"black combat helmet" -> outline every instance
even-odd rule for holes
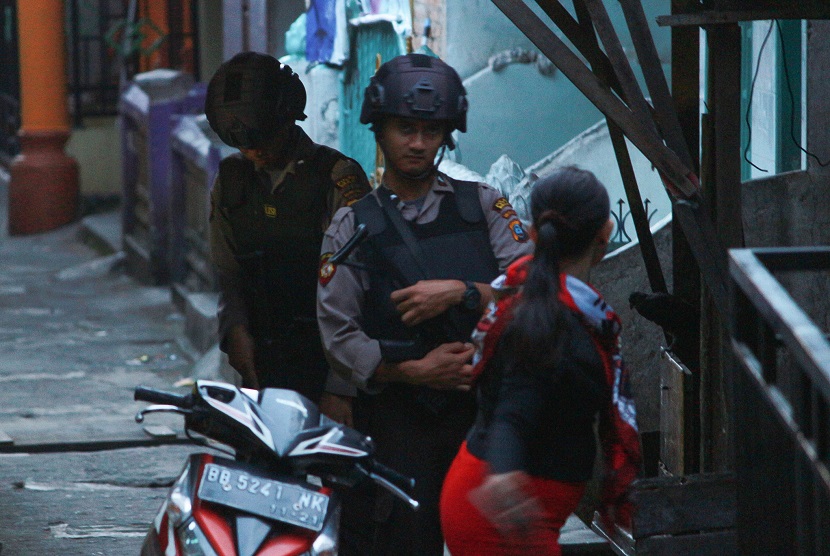
[[[253,52],[243,52],[222,64],[211,79],[207,89],[205,112],[211,127],[225,144],[238,148],[255,148],[272,139],[286,123],[306,119],[304,112],[307,97],[304,85],[290,67],[281,63],[272,56]]]
[[[440,59],[426,55],[413,53],[395,57],[382,65],[371,79],[365,91],[360,118],[362,124],[375,124],[386,116],[395,116],[428,120],[445,120],[450,123],[447,140],[448,144],[452,149],[452,144],[449,133],[456,129],[466,133],[466,115],[468,106],[466,92],[456,71]]]

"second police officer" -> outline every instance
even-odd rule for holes
[[[244,52],[223,63],[209,82],[205,111],[211,127],[225,143],[241,151],[223,160],[211,194],[210,224],[212,257],[218,271],[220,346],[228,355],[230,364],[241,375],[243,386],[257,388],[272,387],[291,388],[319,403],[328,372],[317,327],[315,305],[318,262],[323,233],[335,211],[356,201],[371,189],[363,171],[355,161],[330,148],[313,143],[295,122],[305,119],[306,91],[298,76],[287,66],[265,54]]]
[[[482,183],[456,181],[438,170],[435,161],[440,149],[453,148],[452,131],[466,131],[467,98],[458,73],[442,61],[419,53],[395,57],[380,67],[365,91],[360,122],[371,125],[386,162],[382,185],[360,201],[336,213],[324,237],[318,287],[318,317],[325,351],[332,368],[361,389],[354,408],[354,425],[375,440],[378,460],[416,480],[414,496],[422,505],[415,513],[383,494],[361,508],[356,501],[344,507],[344,555],[409,554],[440,556],[444,551],[437,506],[443,478],[474,418],[474,400],[470,392],[472,347],[469,336],[492,295],[489,283],[517,258],[531,252],[527,234],[509,203],[493,188]],[[361,223],[369,233],[343,265],[328,261],[354,234]]]

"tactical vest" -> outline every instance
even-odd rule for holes
[[[364,330],[371,338],[383,340],[419,341],[428,350],[446,342],[467,341],[480,316],[479,312],[466,310],[458,306],[416,327],[405,326],[390,298],[391,292],[413,284],[407,278],[412,268],[417,266],[416,260],[391,221],[372,196],[367,196],[353,205],[357,224],[366,223],[369,235],[360,248],[361,255],[370,269],[370,288],[366,295],[363,319]],[[480,283],[490,283],[499,273],[499,266],[491,246],[488,226],[480,203],[477,183],[449,180],[456,193],[443,195],[437,218],[426,224],[407,222],[423,252],[429,275],[421,278],[467,280]]]
[[[297,166],[294,174],[287,174],[282,184],[272,194],[270,178],[264,172],[257,172],[252,162],[237,156],[226,158],[220,164],[222,194],[221,201],[227,212],[236,245],[235,257],[242,269],[243,295],[247,305],[251,333],[257,339],[275,339],[294,332],[299,328],[316,330],[316,292],[318,265],[323,234],[322,225],[326,216],[328,195],[333,187],[330,175],[333,167],[342,157],[339,152],[316,144],[312,158]]]

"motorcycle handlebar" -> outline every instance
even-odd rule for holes
[[[159,390],[153,388],[142,386],[136,386],[134,393],[134,400],[139,401],[144,401],[156,404],[172,405],[177,407],[186,409],[193,407],[193,398],[191,394],[186,395],[173,393]]]
[[[374,473],[382,477],[397,487],[406,492],[411,494],[415,485],[415,479],[405,476],[390,468],[376,461],[372,464],[372,469]]]

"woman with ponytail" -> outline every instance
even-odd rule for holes
[[[630,526],[630,507],[626,500],[627,488],[639,471],[641,462],[634,407],[628,387],[628,377],[619,352],[620,319],[588,283],[589,270],[603,258],[613,228],[607,191],[591,172],[566,166],[537,181],[530,198],[535,254],[519,260],[492,284],[496,299],[473,334],[477,349],[475,360],[479,406],[477,417],[445,480],[441,500],[442,527],[451,556],[515,555],[560,555],[559,530],[576,507],[592,474],[596,450],[594,427],[597,416],[605,465],[601,514],[608,523]]]

